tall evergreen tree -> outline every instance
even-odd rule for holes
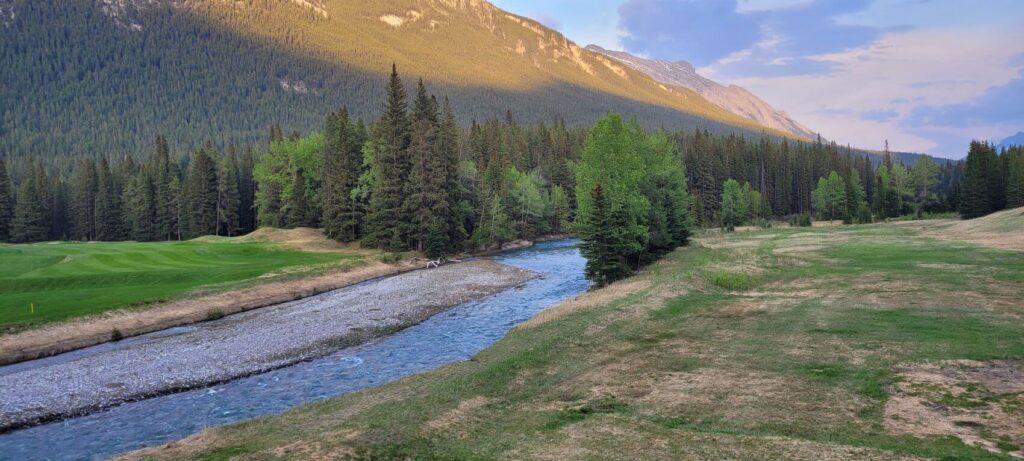
[[[422,80],[417,84],[417,93],[414,104],[411,139],[408,154],[411,164],[405,192],[404,213],[410,218],[409,237],[410,246],[420,251],[424,250],[429,235],[435,248],[450,248],[449,238],[450,212],[446,159],[436,150],[439,126],[436,100],[428,96]]]
[[[13,216],[14,200],[10,177],[7,172],[6,163],[6,159],[0,156],[0,242],[10,241],[11,220]]]
[[[1005,154],[1008,163],[1006,185],[1006,208],[1015,208],[1024,206],[1024,148],[1018,146],[1010,149]],[[0,194],[2,194],[2,186],[0,186]]]
[[[189,171],[182,192],[181,217],[184,221],[183,228],[183,234],[188,238],[216,234],[218,227],[218,218],[217,214],[218,196],[217,164],[211,156],[208,148],[197,150],[189,166]]]
[[[96,232],[95,239],[102,241],[118,241],[123,239],[123,219],[120,207],[120,194],[107,158],[102,157],[97,173],[97,189],[95,201],[95,216],[94,227]]]
[[[970,219],[986,215],[994,210],[991,186],[995,180],[991,178],[995,171],[992,165],[991,149],[988,144],[972,140],[966,161],[964,174],[960,189],[960,197],[959,210],[963,219]]]
[[[86,241],[94,239],[96,235],[95,230],[95,205],[97,189],[97,174],[94,162],[90,159],[83,159],[78,162],[72,181],[71,201],[72,215],[72,234],[75,239]]]
[[[604,192],[602,185],[598,182],[590,194],[591,207],[579,227],[579,233],[582,240],[580,247],[581,254],[587,259],[585,274],[596,286],[602,287],[629,275],[632,271],[626,257],[630,245],[627,237],[622,230],[626,227],[628,219],[622,211],[615,209],[616,205],[611,202]]]
[[[346,243],[359,239],[363,212],[356,193],[362,173],[362,145],[360,129],[351,122],[346,108],[342,108],[339,112],[329,115],[325,127],[326,142],[321,196],[323,213],[322,223],[327,236]]]
[[[151,175],[148,171],[143,170],[129,179],[125,188],[125,192],[123,201],[126,221],[127,221],[129,238],[138,241],[149,241],[158,239],[156,220],[156,203],[155,190]]]
[[[387,101],[384,114],[375,127],[374,140],[374,169],[376,176],[370,202],[370,209],[367,217],[365,243],[370,246],[394,250],[401,250],[407,248],[404,238],[408,233],[409,217],[405,214],[403,204],[404,187],[410,167],[408,156],[408,148],[410,141],[410,124],[407,110],[406,91],[397,72],[397,68],[393,65],[387,91]]]
[[[238,234],[240,226],[240,200],[238,178],[237,155],[232,151],[221,162],[218,174],[218,203],[217,207],[219,227],[218,233],[230,237]]]
[[[33,174],[27,176],[22,182],[17,195],[13,218],[11,224],[11,241],[17,243],[25,243],[43,241],[48,237],[49,231],[46,225],[47,216],[45,206],[39,199],[42,189],[46,185],[39,184],[37,176]]]

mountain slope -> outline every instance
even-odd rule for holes
[[[219,143],[262,140],[266,126],[280,122],[286,130],[317,130],[325,113],[345,104],[359,117],[375,118],[380,110],[383,79],[394,62],[408,83],[421,76],[433,92],[450,95],[463,122],[503,115],[508,109],[521,121],[563,119],[570,123],[590,123],[610,109],[625,113],[650,126],[683,127],[701,126],[717,131],[765,132],[765,127],[717,107],[689,89],[670,87],[602,55],[581,48],[553,30],[478,0],[399,0],[379,3],[356,0],[254,0],[243,2],[200,0],[0,0],[5,19],[0,29],[4,45],[0,53],[0,98],[5,102],[0,127],[0,149],[19,155],[113,154],[146,151],[156,133],[168,134],[177,149],[190,148],[209,140]]]
[[[806,138],[814,138],[816,133],[791,118],[785,113],[777,110],[744,88],[735,85],[725,86],[699,75],[690,63],[683,61],[648,60],[623,52],[607,50],[595,45],[589,45],[587,49],[613,58],[648,75],[658,82],[695,91],[710,102],[733,113],[768,127]]]
[[[1012,146],[1024,146],[1024,131],[1015,134],[1002,140],[996,147],[999,149],[1004,149],[1008,148]]]

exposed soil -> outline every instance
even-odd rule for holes
[[[970,445],[979,446],[996,453],[1006,453],[1024,459],[1024,383],[1024,362],[1017,360],[977,361],[956,360],[936,363],[914,364],[905,366],[899,371],[900,381],[885,408],[885,425],[891,433],[927,437],[955,436]]]

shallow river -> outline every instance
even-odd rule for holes
[[[519,287],[482,300],[463,304],[393,335],[309,361],[220,385],[124,404],[105,411],[0,435],[0,460],[64,459],[103,459],[115,454],[184,437],[208,427],[226,424],[262,415],[279,413],[297,405],[340,395],[381,384],[468,358],[500,339],[514,326],[528,319],[541,310],[586,290],[589,286],[583,275],[584,261],[576,247],[576,241],[564,240],[540,243],[530,248],[508,252],[494,257],[499,262],[539,272],[544,276]],[[59,356],[44,360],[57,361],[90,352],[86,349],[65,357]],[[12,371],[0,366],[0,374]],[[31,366],[27,363],[10,367]]]

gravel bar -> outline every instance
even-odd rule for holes
[[[278,368],[347,347],[422,321],[438,312],[462,303],[492,295],[536,277],[536,273],[486,260],[477,260],[408,273],[363,283],[295,301],[250,311],[186,327],[180,327],[39,360],[0,368],[0,432],[62,418],[84,414],[125,402],[213,384]]]

